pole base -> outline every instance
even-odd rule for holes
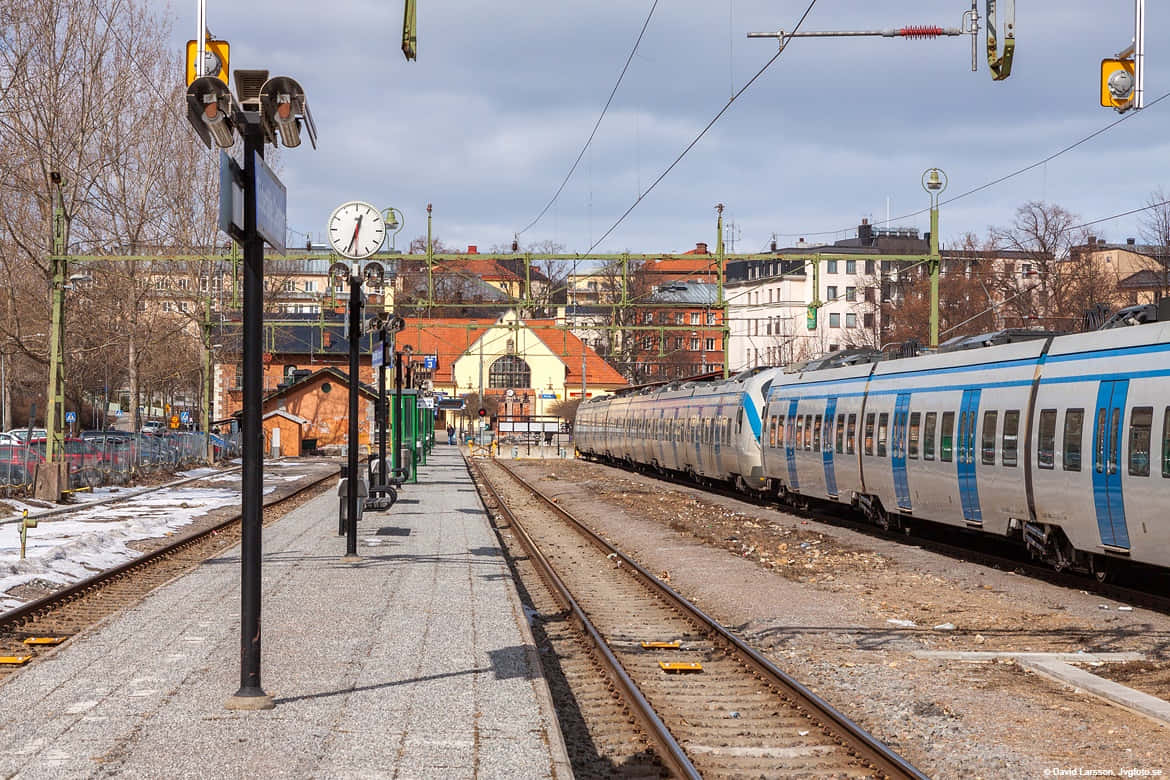
[[[275,705],[273,697],[265,693],[261,689],[241,690],[229,698],[225,704],[225,708],[229,710],[248,711],[271,710]]]
[[[341,562],[350,563],[359,563],[364,560],[361,555],[355,554],[347,554],[341,558]]]

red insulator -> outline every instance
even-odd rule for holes
[[[920,38],[932,38],[940,36],[943,32],[943,28],[936,26],[918,26],[913,25],[904,27],[899,30],[899,36],[917,39]]]

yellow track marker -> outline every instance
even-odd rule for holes
[[[22,641],[27,645],[57,645],[66,641],[67,637],[29,637]]]
[[[699,663],[681,662],[659,662],[659,666],[664,672],[671,673],[678,673],[701,672],[703,667]]]
[[[665,642],[661,641],[642,642],[640,646],[644,649],[679,649],[681,646],[681,642],[676,640],[676,641]]]
[[[32,659],[32,655],[26,656],[0,656],[0,664],[11,665],[22,665]]]

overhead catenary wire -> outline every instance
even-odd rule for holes
[[[658,0],[654,0],[641,28],[636,40],[603,108],[595,123],[589,136],[563,180],[550,200],[533,220],[517,232],[517,236],[523,234],[538,223],[557,200],[580,163],[585,153],[589,149],[604,118],[623,80],[644,36],[653,15],[658,4]]]
[[[733,94],[723,106],[672,162],[626,210],[601,237],[591,244],[587,252],[591,252],[609,236],[643,200],[666,177],[727,111],[739,96],[748,90],[780,57],[787,47],[781,46],[775,54],[737,91]],[[818,1],[811,0],[792,31],[798,31]]]
[[[940,206],[952,203],[997,185],[1040,167],[1090,141],[1105,133],[1125,121],[1140,114],[1140,112],[1129,112],[1113,121],[1042,159],[939,202]],[[840,234],[853,228],[843,228],[838,230],[808,231],[796,233],[777,233],[776,235],[788,237],[802,237]],[[914,217],[929,212],[930,208],[922,208],[893,218],[889,221],[897,221]],[[1147,110],[1170,96],[1170,92],[1166,92],[1146,105]]]

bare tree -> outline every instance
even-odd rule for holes
[[[1148,268],[1160,277],[1160,289],[1157,297],[1161,298],[1170,295],[1170,197],[1165,190],[1160,188],[1151,194],[1147,200],[1147,208],[1141,220],[1141,236],[1143,241],[1152,251]]]

